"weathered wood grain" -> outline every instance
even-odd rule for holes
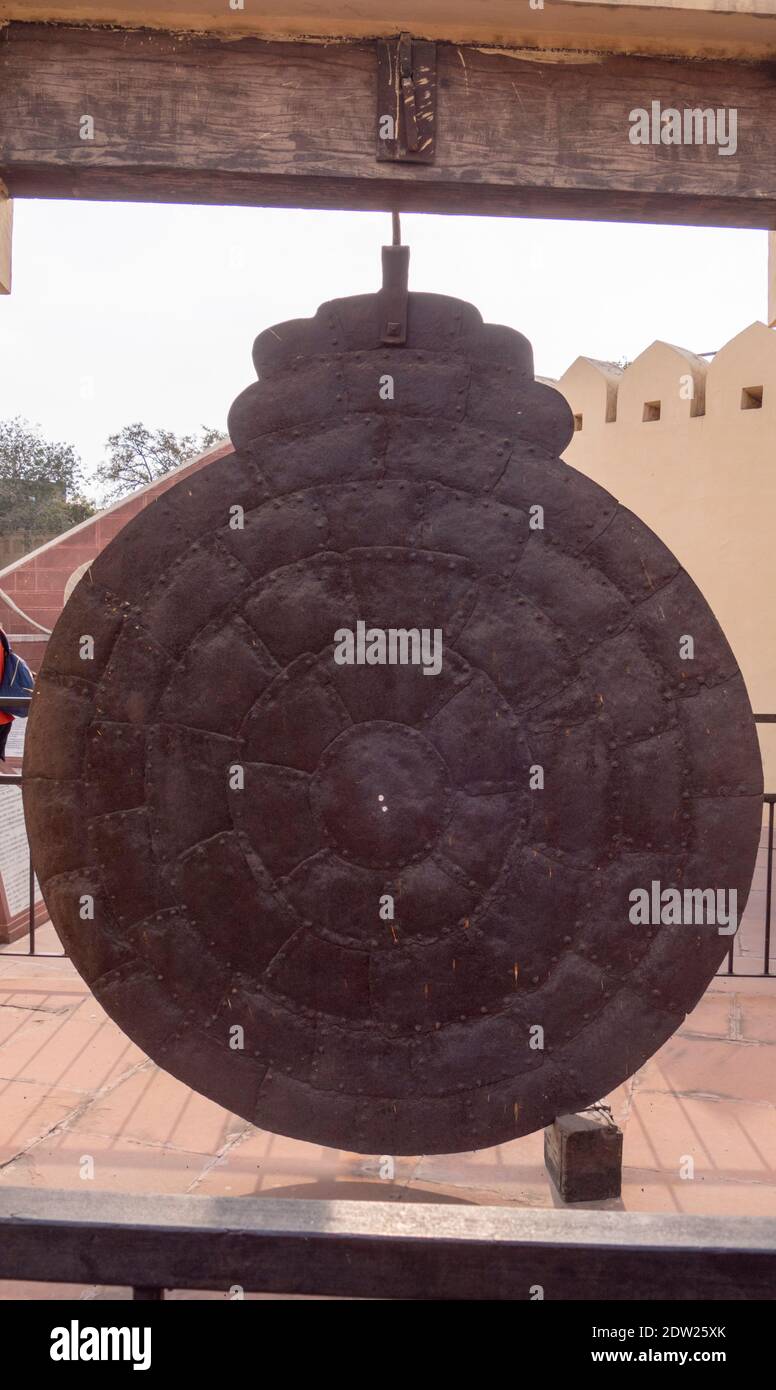
[[[268,39],[295,37],[353,38],[396,35],[404,29],[426,38],[457,43],[550,49],[604,49],[609,52],[728,57],[772,57],[776,52],[776,5],[773,0],[550,0],[540,9],[518,0],[393,0],[389,7],[381,0],[266,0],[259,5],[247,0],[242,9],[234,9],[223,0],[0,0],[0,19],[73,24],[97,24],[162,30],[218,33],[231,36],[250,34]]]
[[[0,1278],[150,1287],[224,1289],[239,1283],[245,1290],[384,1299],[529,1300],[539,1284],[546,1300],[725,1300],[773,1299],[776,1262],[776,1219],[589,1211],[537,1210],[490,1207],[290,1199],[132,1195],[5,1188],[0,1193]]]
[[[248,38],[230,44],[206,37],[11,24],[0,32],[0,173],[12,195],[382,209],[396,204],[407,210],[776,227],[776,65],[569,55],[554,61],[439,45],[437,157],[432,166],[386,164],[375,159],[376,52],[373,43],[270,43]],[[629,143],[629,112],[656,99],[665,107],[734,107],[738,113],[738,150],[733,156],[720,155],[715,146],[637,146]],[[94,140],[80,138],[81,116],[94,116]]]

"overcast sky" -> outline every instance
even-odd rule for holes
[[[324,299],[376,290],[379,286],[380,246],[390,239],[390,217],[383,214],[34,201],[15,202],[13,295],[0,298],[0,418],[18,414],[40,424],[47,436],[74,444],[89,472],[99,464],[106,436],[135,420],[185,433],[206,424],[223,430],[230,402],[254,378],[249,349],[257,332],[285,318],[310,315]],[[407,214],[401,221],[411,249],[410,288],[456,295],[475,302],[485,318],[517,327],[533,341],[537,374],[558,377],[578,354],[611,359],[633,358],[657,337],[700,353],[713,351],[752,321],[766,317],[766,232]]]

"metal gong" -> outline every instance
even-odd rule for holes
[[[229,429],[237,452],[180,481],[128,524],[95,561],[66,604],[46,653],[28,724],[24,796],[34,861],[52,919],[73,961],[111,1017],[165,1070],[248,1120],[282,1134],[364,1153],[455,1152],[504,1142],[600,1099],[666,1041],[701,995],[731,944],[716,924],[631,920],[632,890],[735,889],[741,914],[749,889],[760,831],[762,770],[748,697],[728,643],[697,587],[658,538],[609,494],[558,458],[572,435],[572,416],[561,394],[535,381],[529,342],[452,297],[383,292],[326,303],[312,319],[278,325],[258,337],[253,356],[260,379],[233,404]]]

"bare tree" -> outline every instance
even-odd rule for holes
[[[198,434],[177,435],[172,431],[163,429],[151,430],[138,421],[126,426],[106,441],[107,458],[96,472],[96,480],[103,488],[102,499],[104,503],[113,502],[142,486],[147,485],[216,444],[225,437],[225,432],[203,426]]]

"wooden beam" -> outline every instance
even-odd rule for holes
[[[7,1188],[0,1189],[0,1279],[216,1290],[239,1284],[247,1291],[312,1294],[344,1298],[529,1301],[537,1284],[549,1300],[748,1300],[772,1298],[776,1271],[776,1218],[697,1217],[678,1214],[520,1209],[458,1205],[261,1197],[240,1198]]]
[[[0,294],[10,294],[12,278],[12,234],[13,206],[11,201],[0,185]]]
[[[423,38],[454,43],[519,48],[593,50],[675,56],[776,58],[776,0],[551,0],[532,6],[525,0],[393,0],[389,7],[384,0],[287,0],[246,0],[234,7],[225,0],[0,0],[0,20],[146,28],[171,31],[227,34],[231,38],[249,35],[270,39],[296,37],[353,38],[393,36],[405,30]]]
[[[56,197],[361,209],[398,207],[407,210],[776,228],[776,72],[773,65],[567,54],[531,56],[439,45],[437,159],[429,166],[382,163],[375,159],[376,54],[373,43],[272,43],[249,38],[226,44],[213,37],[12,24],[0,32],[0,174],[13,196]],[[738,116],[736,153],[720,154],[718,145],[633,145],[630,140],[632,109],[650,109],[654,100],[664,109],[734,109]]]

